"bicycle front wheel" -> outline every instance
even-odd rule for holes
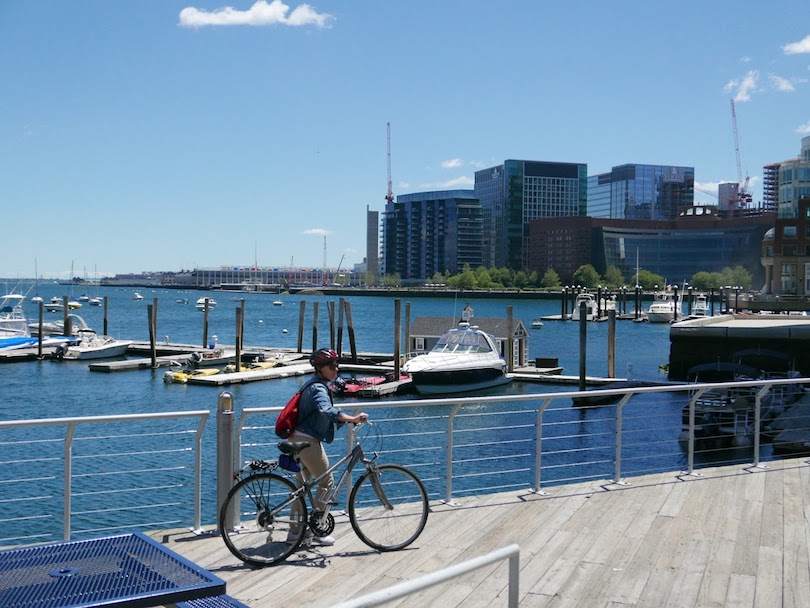
[[[306,531],[307,514],[305,500],[300,496],[291,500],[291,494],[297,487],[287,479],[273,473],[264,472],[250,475],[240,480],[230,491],[220,511],[219,520],[220,534],[231,553],[244,562],[261,567],[281,562],[294,552],[301,543]]]
[[[426,523],[429,509],[427,493],[420,479],[411,471],[398,465],[387,464],[371,468],[356,481],[349,499],[348,510],[352,527],[360,539],[369,546],[380,551],[390,551],[404,548],[411,544],[420,535]]]

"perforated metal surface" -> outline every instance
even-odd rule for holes
[[[226,595],[222,595],[179,603],[176,608],[249,608],[248,606],[231,597]]]
[[[4,608],[72,608],[110,606],[136,608],[159,605],[225,594],[225,582],[140,532],[110,537],[45,545],[0,551],[0,605]]]

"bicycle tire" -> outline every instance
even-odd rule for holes
[[[351,525],[358,537],[367,545],[380,551],[390,551],[402,549],[414,542],[424,529],[427,520],[429,509],[427,492],[418,476],[408,469],[399,465],[385,464],[369,470],[358,479],[353,488],[349,500],[348,509]],[[384,500],[376,486],[378,481],[386,499]]]
[[[263,472],[249,475],[238,481],[229,492],[219,514],[219,531],[226,545],[232,554],[245,563],[261,567],[272,565],[283,561],[298,549],[306,533],[307,511],[304,496],[299,496],[288,505],[281,507],[296,487],[291,481],[274,473]],[[233,514],[229,519],[229,511]]]

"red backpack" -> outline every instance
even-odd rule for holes
[[[299,404],[302,388],[293,395],[280,413],[277,419],[275,429],[277,436],[283,439],[289,438],[296,426],[298,418],[299,408]]]

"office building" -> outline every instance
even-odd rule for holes
[[[638,220],[673,220],[677,218],[681,210],[694,204],[694,167],[633,164],[614,166],[610,172],[588,176],[587,209],[587,216],[598,218]]]
[[[474,194],[480,201],[483,214],[483,264],[487,267],[504,267],[515,270],[525,270],[528,264],[527,251],[529,233],[528,226],[531,221],[538,218],[554,218],[586,215],[587,201],[587,164],[515,160],[506,160],[503,164],[475,172]]]
[[[369,206],[367,206],[366,213],[366,254],[365,265],[366,273],[375,281],[379,275],[379,212],[370,210]]]
[[[810,296],[810,136],[802,138],[800,157],[767,166],[766,171],[770,190],[776,189],[778,193],[777,204],[777,216],[772,230],[768,232],[762,244],[762,264],[766,270],[765,293]]]
[[[481,205],[471,189],[415,193],[397,196],[396,202],[387,202],[382,222],[383,230],[383,274],[398,274],[404,282],[420,283],[431,278],[437,273],[457,274],[468,264],[472,269],[482,265],[482,236],[483,222]]]

